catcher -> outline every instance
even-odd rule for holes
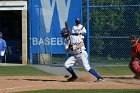
[[[140,57],[140,47],[139,36],[133,35],[130,37],[131,48],[130,52],[131,50],[131,62],[129,63],[129,67],[131,71],[135,74],[134,79],[140,79],[140,63],[139,65]]]

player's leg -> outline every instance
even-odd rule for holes
[[[133,62],[129,63],[129,68],[136,76],[136,71],[135,71],[132,63]]]
[[[133,61],[133,62],[129,64],[129,67],[131,70],[135,75],[135,77],[133,78],[139,79],[140,77],[140,66],[138,61]]]
[[[2,63],[2,60],[3,56],[0,56],[0,63]]]
[[[74,56],[72,56],[65,62],[64,66],[68,72],[73,76],[67,80],[69,81],[73,81],[77,79],[78,78],[76,74],[73,70],[72,67],[75,63],[76,58],[75,60]]]
[[[88,57],[86,52],[84,53],[83,53],[80,55],[81,61],[82,62],[85,69],[97,78],[97,82],[103,81],[103,79],[95,70],[91,68],[88,62]]]

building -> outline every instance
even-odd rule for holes
[[[10,1],[6,0],[4,1],[0,1],[0,30],[3,34],[3,38],[6,40],[8,48],[7,46],[7,50],[6,55],[4,61],[4,62],[11,63],[18,63],[27,64],[28,60],[27,55],[27,1],[15,0],[17,1]]]

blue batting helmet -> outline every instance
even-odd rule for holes
[[[66,28],[62,28],[61,33],[59,33],[63,36],[62,37],[66,38],[70,35],[69,34]]]

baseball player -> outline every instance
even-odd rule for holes
[[[2,62],[2,59],[5,54],[5,50],[7,46],[6,43],[7,42],[3,39],[2,38],[2,32],[0,32],[0,62]]]
[[[64,36],[65,40],[64,44],[65,46],[66,52],[69,53],[71,49],[73,51],[74,55],[67,59],[64,65],[64,66],[68,72],[73,76],[66,81],[73,81],[77,79],[78,78],[74,71],[73,72],[72,65],[73,67],[76,61],[81,62],[82,62],[83,65],[85,69],[97,78],[96,82],[100,82],[104,80],[95,70],[91,68],[88,62],[88,57],[87,53],[85,49],[86,49],[83,42],[83,38],[82,40],[79,36],[74,35],[70,35],[70,39],[67,37],[69,37],[69,33],[67,32],[65,28],[63,30],[62,28],[61,34],[63,38]]]
[[[139,37],[135,35],[132,35],[130,39],[131,45],[131,62],[129,63],[129,67],[131,71],[135,74],[134,78],[136,79],[140,79],[140,66],[139,62],[140,58],[140,48]]]
[[[84,26],[82,24],[81,26],[80,20],[81,19],[77,18],[75,20],[76,25],[74,27],[73,25],[72,32],[73,35],[77,35],[81,38],[84,39],[84,35],[86,32],[86,30]]]

